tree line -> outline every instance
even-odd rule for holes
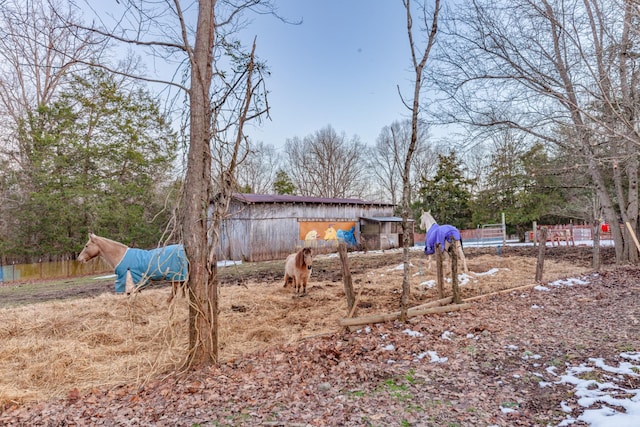
[[[27,31],[25,17],[15,9],[5,8],[2,18],[9,37],[3,39],[4,72],[13,79],[2,80],[5,137],[1,155],[0,254],[16,257],[62,256],[76,254],[88,231],[95,231],[135,246],[148,247],[156,245],[169,225],[180,184],[179,135],[172,129],[171,118],[161,110],[161,102],[141,82],[96,68],[64,65],[65,58],[94,56],[97,42],[88,39],[64,52],[43,48],[29,49],[62,19],[56,14],[47,14],[45,4],[32,3],[30,12],[46,24],[37,33],[19,37]],[[439,112],[441,121],[469,122],[466,139],[436,140],[430,133],[431,125],[421,120],[410,176],[412,215],[417,219],[422,209],[430,209],[438,221],[466,229],[497,221],[504,212],[511,231],[523,237],[532,222],[589,222],[605,217],[601,191],[612,206],[619,198],[625,209],[613,209],[617,218],[637,219],[635,195],[637,144],[633,123],[637,106],[625,92],[615,96],[615,89],[634,89],[619,77],[609,76],[608,92],[581,94],[585,100],[576,105],[559,102],[556,118],[526,115],[517,100],[525,96],[548,97],[542,88],[547,80],[560,77],[560,63],[531,75],[523,88],[516,77],[532,52],[507,40],[506,28],[499,20],[486,18],[492,8],[477,2],[468,12],[445,15],[445,25],[466,24],[456,28],[458,39],[483,29],[471,22],[480,16],[485,29],[499,30],[492,49],[447,42],[438,51],[430,82],[444,92],[461,83],[471,87],[459,97],[471,106],[479,104],[478,82],[452,73],[452,65],[462,62],[463,47],[477,50],[480,57],[496,59],[498,47],[509,48],[511,56],[502,58],[499,80],[509,90],[511,111],[503,109],[498,119],[494,103],[507,101],[483,97],[484,111],[447,107]],[[362,142],[357,135],[347,136],[328,125],[305,136],[293,136],[277,146],[248,138],[240,153],[233,191],[345,198],[353,197],[399,204],[402,190],[401,170],[411,135],[411,121],[399,120],[382,127],[376,141]],[[629,53],[604,56],[605,40],[589,49],[595,59],[612,61],[594,79],[618,64],[635,76],[631,56],[635,32],[619,27]],[[37,59],[50,56],[58,63],[58,73],[41,78],[51,86],[36,84],[16,92],[17,82],[42,74]],[[560,115],[563,104],[592,121],[573,126]],[[633,23],[637,9],[629,3],[615,15]],[[494,6],[505,16],[513,16],[527,6],[523,3],[509,7]],[[477,57],[464,62],[473,65],[465,73],[487,72]],[[579,134],[590,141],[591,151],[581,149]],[[565,50],[576,49],[567,36],[561,38]],[[616,126],[605,126],[621,114],[626,120]],[[541,52],[553,46],[554,38],[536,48]],[[534,35],[519,34],[515,41],[524,43]],[[18,59],[15,52],[33,52],[33,57]],[[218,164],[225,165],[229,157],[221,150]],[[71,40],[71,36],[58,29],[57,38]],[[578,10],[570,18],[577,19],[587,12]],[[608,47],[621,47],[614,43],[612,32]]]

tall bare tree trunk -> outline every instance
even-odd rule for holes
[[[410,254],[409,249],[410,238],[409,233],[414,231],[409,227],[410,203],[411,197],[410,172],[413,155],[416,149],[418,137],[418,126],[420,107],[420,93],[422,88],[423,72],[437,33],[437,22],[440,9],[440,0],[435,0],[434,8],[428,40],[422,57],[418,58],[412,30],[413,26],[410,0],[402,0],[406,10],[407,28],[413,67],[415,74],[414,89],[412,105],[408,107],[412,112],[411,136],[410,143],[406,154],[403,172],[403,187],[401,208],[403,237],[403,257],[404,269],[400,307],[400,321],[406,321],[410,295]],[[424,16],[426,21],[426,7],[423,3]]]
[[[621,48],[618,55],[620,81],[621,113],[625,127],[625,134],[626,138],[625,145],[626,157],[625,172],[627,176],[628,194],[627,212],[625,221],[631,224],[632,232],[637,235],[637,226],[639,210],[638,189],[638,173],[639,165],[637,153],[637,148],[640,144],[638,132],[637,115],[637,105],[635,92],[637,85],[637,72],[634,66],[635,60],[628,54],[633,45],[630,39],[634,19],[637,19],[634,2],[630,0],[625,0],[625,14],[621,42]],[[631,238],[627,233],[628,258],[631,263],[638,263],[639,255],[637,248],[630,244]]]
[[[208,209],[211,198],[212,181],[211,176],[211,120],[212,114],[209,95],[212,77],[213,50],[215,39],[214,0],[200,0],[198,4],[198,16],[195,45],[190,57],[192,64],[190,94],[190,144],[188,154],[188,164],[184,189],[184,217],[182,223],[185,251],[190,263],[189,268],[188,293],[189,301],[189,352],[187,362],[187,366],[204,366],[217,363],[218,354],[218,332],[217,323],[218,307],[217,280],[215,266],[208,263],[208,239],[207,235],[208,217]]]

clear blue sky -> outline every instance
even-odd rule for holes
[[[330,124],[339,133],[345,132],[348,137],[358,135],[365,144],[373,145],[382,127],[408,117],[409,112],[403,105],[398,94],[397,85],[403,87],[403,96],[411,98],[412,78],[404,8],[400,0],[276,0],[280,15],[292,21],[302,20],[301,25],[289,25],[271,16],[259,16],[243,31],[250,38],[257,36],[257,53],[269,66],[272,75],[267,80],[272,121],[265,120],[261,127],[250,131],[251,139],[282,148],[286,139],[297,136],[302,138]]]

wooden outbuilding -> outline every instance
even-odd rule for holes
[[[220,232],[220,242],[217,252],[218,260],[241,260],[249,262],[282,259],[302,247],[312,247],[318,253],[327,253],[336,251],[338,241],[345,241],[351,248],[364,248],[360,229],[364,224],[367,229],[366,246],[367,250],[395,248],[402,244],[401,237],[393,236],[394,226],[398,221],[392,216],[395,205],[350,198],[325,198],[285,195],[243,194],[235,193],[232,198],[227,218],[223,221]],[[378,224],[378,229],[385,234],[382,238],[375,238],[375,227],[369,227],[370,223]]]
[[[386,216],[388,217],[361,217],[359,220],[361,240],[363,246],[369,250],[376,250],[402,247],[403,243],[402,217]],[[410,231],[409,236],[410,242],[410,246],[414,246],[414,229],[415,221],[412,219],[409,220]]]

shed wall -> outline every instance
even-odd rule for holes
[[[342,221],[347,220],[356,222],[360,216],[387,216],[392,214],[392,206],[306,203],[261,203],[245,204],[233,199],[230,205],[229,216],[223,223],[219,247],[217,251],[218,259],[244,260],[252,262],[286,258],[287,255],[306,245],[305,241],[300,239],[300,221]],[[319,240],[313,246],[317,252],[331,252],[335,250],[335,243]]]

